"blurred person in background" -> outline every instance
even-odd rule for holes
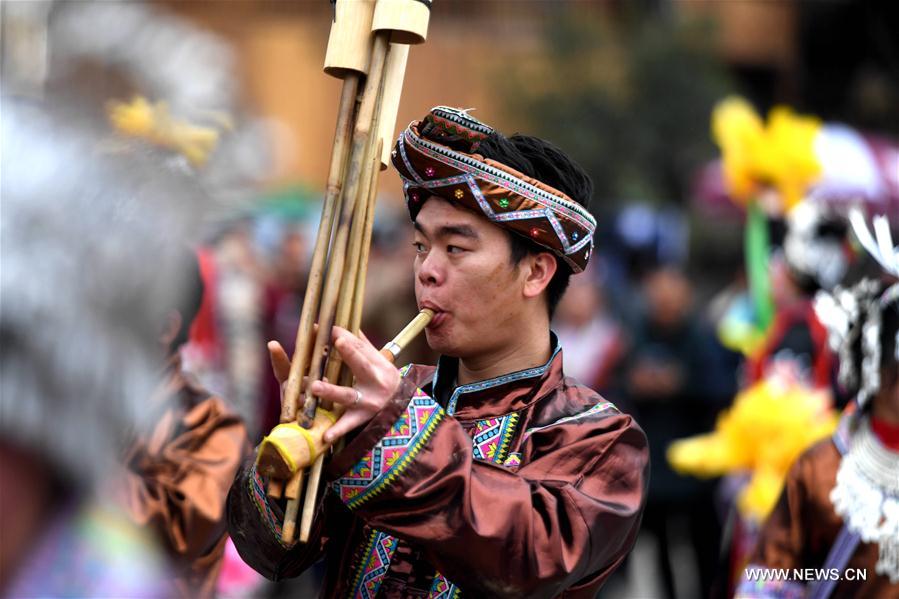
[[[188,332],[202,302],[203,285],[196,256],[185,247],[178,258],[182,284],[176,303],[169,305],[158,339],[162,361],[162,380],[147,403],[152,429],[134,439],[124,453],[124,462],[127,468],[121,491],[127,512],[136,523],[155,532],[169,558],[175,592],[181,597],[214,597],[217,579],[222,565],[227,537],[224,510],[227,491],[241,462],[250,450],[243,421],[225,401],[202,388],[193,377],[183,371],[179,351],[188,338]]]
[[[853,226],[866,248],[884,269],[879,278],[865,278],[853,286],[819,294],[814,308],[828,329],[831,343],[838,348],[840,364],[839,380],[854,397],[832,437],[812,445],[792,466],[777,504],[763,526],[736,595],[740,597],[899,597],[899,392],[899,246],[894,248],[888,226],[878,231],[876,243],[868,231],[860,212]],[[828,574],[812,579],[775,580],[758,577],[775,568],[802,571],[807,568]]]
[[[851,256],[847,239],[847,226],[845,221],[811,201],[805,201],[793,209],[786,218],[786,232],[782,250],[774,254],[770,261],[770,283],[775,309],[775,318],[767,331],[762,346],[749,361],[747,372],[748,385],[775,374],[819,388],[834,388],[835,359],[827,343],[827,331],[814,311],[813,301],[816,291],[833,289],[842,279],[847,270]]]
[[[262,334],[265,339],[276,340],[292,354],[307,280],[310,249],[306,235],[298,222],[283,222],[279,238],[270,266],[266,269],[262,323]],[[270,430],[279,423],[280,411],[280,387],[271,377],[263,376],[260,381],[260,389],[258,425],[252,436],[254,442],[259,440],[263,433]],[[257,357],[264,364],[267,356],[266,351]]]
[[[589,387],[601,393],[607,391],[611,383],[614,371],[618,366],[625,350],[624,334],[617,322],[607,313],[605,299],[595,279],[595,268],[574,279],[560,302],[553,319],[553,326],[561,345],[567,349],[566,373],[581,381]]]
[[[651,482],[643,529],[652,533],[657,541],[657,561],[666,598],[677,596],[671,557],[679,540],[671,531],[679,524],[685,525],[690,543],[695,551],[702,590],[711,589],[716,564],[720,526],[714,515],[711,484],[681,476],[673,471],[666,461],[665,451],[672,440],[706,430],[713,423],[716,413],[724,406],[734,390],[734,374],[726,368],[712,334],[693,311],[692,286],[684,274],[675,266],[660,266],[646,275],[642,287],[646,309],[631,334],[630,347],[619,370],[618,393],[627,400],[636,417],[646,431],[650,446]]]

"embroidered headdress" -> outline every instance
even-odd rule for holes
[[[413,220],[428,196],[435,195],[482,215],[492,222],[527,238],[562,258],[575,273],[583,271],[592,253],[596,221],[588,210],[560,191],[499,162],[484,157],[477,153],[478,146],[493,133],[493,129],[459,109],[438,106],[421,120],[412,122],[401,134],[392,153],[392,161],[404,182],[404,191],[408,208]],[[427,139],[423,134],[426,128],[428,132]]]

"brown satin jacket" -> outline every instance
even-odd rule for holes
[[[166,378],[150,401],[156,422],[149,435],[137,438],[127,450],[125,456],[124,504],[132,519],[139,525],[151,527],[162,541],[162,546],[169,556],[176,591],[181,597],[200,598],[213,597],[224,553],[226,540],[225,505],[228,490],[241,464],[251,451],[243,422],[222,399],[211,395],[182,373],[177,356],[167,365]]]
[[[237,477],[229,495],[229,530],[243,559],[270,579],[296,576],[324,555],[327,564],[322,596],[329,597],[593,597],[635,542],[648,484],[648,440],[634,421],[589,389],[563,375],[561,350],[557,347],[546,365],[462,386],[454,386],[457,361],[441,357],[437,368],[411,364],[402,370],[402,384],[387,407],[334,456],[326,470],[330,482],[307,545],[285,546],[279,542],[282,507],[265,497],[264,482],[250,463]]]

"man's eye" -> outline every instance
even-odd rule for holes
[[[447,252],[451,254],[456,254],[461,253],[465,251],[463,248],[457,246],[449,245],[451,246],[447,246]]]
[[[416,253],[423,253],[427,250],[426,249],[423,243],[417,242],[413,242],[413,246]]]

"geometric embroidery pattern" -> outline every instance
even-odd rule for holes
[[[282,531],[281,526],[277,518],[275,517],[267,500],[261,476],[253,466],[253,475],[249,481],[249,494],[252,501],[267,526],[277,540],[279,544],[286,548],[292,547],[294,545],[284,543],[281,539]]]
[[[399,476],[411,462],[427,441],[444,415],[443,409],[424,392],[418,388],[406,408],[384,437],[379,440],[344,476],[332,483],[332,487],[343,502],[351,509],[356,508],[381,492]]]
[[[374,530],[363,553],[364,558],[360,563],[357,575],[351,587],[352,591],[350,596],[356,599],[372,599],[376,596],[383,577],[388,571],[391,559],[397,545],[397,539],[385,533]]]
[[[505,416],[485,419],[477,422],[473,430],[473,457],[478,460],[491,462],[495,464],[502,464],[508,451],[519,417],[518,413],[512,413]]]
[[[435,576],[433,583],[428,595],[428,599],[457,599],[460,595],[460,589],[446,579],[443,575],[438,572]]]

